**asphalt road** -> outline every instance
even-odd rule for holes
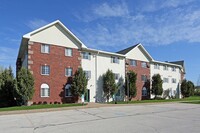
[[[103,107],[97,108],[79,109],[58,111],[50,112],[34,113],[22,114],[8,115],[4,115],[0,116],[0,132],[3,133],[67,133],[144,133],[196,133],[200,133],[200,105],[191,104],[175,103],[164,103],[166,104],[135,105],[123,106]]]

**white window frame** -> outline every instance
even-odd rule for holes
[[[73,76],[73,68],[65,68],[65,76],[69,77]],[[71,74],[70,71],[69,70],[71,70]],[[69,75],[69,73],[70,73],[70,74]]]
[[[133,66],[137,66],[137,61],[135,60],[130,59],[130,65]],[[133,62],[134,62],[134,63],[133,64]]]
[[[84,59],[91,60],[91,53],[87,52],[82,52],[82,58]]]
[[[147,96],[147,91],[146,87],[143,87],[142,90],[142,96]]]
[[[65,87],[65,97],[72,97],[71,90],[71,85],[69,84],[68,83]]]
[[[141,67],[143,68],[147,68],[147,62],[141,62]]]
[[[43,83],[40,88],[40,96],[43,97],[50,97],[50,89],[48,84],[44,83]]]
[[[49,54],[50,52],[50,45],[46,44],[41,44],[41,53],[44,53]]]
[[[167,65],[163,65],[163,70],[167,70],[166,71],[168,70],[168,66]]]
[[[176,83],[176,79],[174,78],[172,78],[172,83]]]
[[[73,52],[72,48],[65,48],[65,56],[69,56],[72,57],[73,56]]]
[[[41,75],[50,75],[50,66],[48,65],[42,65],[41,68]],[[44,68],[44,74],[43,71],[43,66]],[[48,68],[48,69],[47,70],[47,68]],[[48,72],[48,73],[47,74],[47,72]]]
[[[169,78],[163,78],[163,83],[169,83]]]
[[[141,75],[141,78],[142,82],[146,82],[147,80],[147,75]],[[143,80],[143,77],[145,77],[145,80]]]
[[[176,67],[172,67],[172,71],[175,72],[176,72]]]
[[[120,76],[120,74],[118,73],[114,73],[114,76],[115,80],[119,80]]]
[[[86,78],[89,79],[91,79],[91,71],[87,70],[84,70]]]
[[[111,63],[114,63],[119,64],[119,57],[113,56],[111,58]]]
[[[154,69],[160,69],[160,65],[158,64],[154,64]]]

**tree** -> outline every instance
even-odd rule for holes
[[[71,92],[73,96],[77,96],[79,97],[84,94],[85,94],[87,88],[88,78],[87,80],[86,75],[82,68],[79,68],[75,73],[75,74],[72,80],[71,88]]]
[[[181,93],[183,97],[183,98],[188,97],[194,95],[194,86],[193,82],[189,81],[188,81],[185,79],[184,79],[181,84]]]
[[[195,89],[194,85],[192,81],[187,81],[187,86],[191,97],[192,96],[194,95],[194,89]]]
[[[0,106],[14,106],[15,104],[14,97],[15,81],[13,74],[12,69],[10,66],[7,70],[7,68],[3,70],[4,69],[1,69],[0,78],[0,95],[1,103],[0,103],[1,105]]]
[[[127,72],[126,79],[126,88],[125,86],[126,90],[126,95],[130,95],[128,96],[129,98],[129,100],[136,96],[137,92],[136,83],[137,78],[137,74],[135,72],[131,71],[130,70],[128,74]]]
[[[15,94],[16,99],[17,97],[17,102],[21,105],[26,105],[28,101],[32,99],[34,92],[34,79],[32,75],[28,69],[22,67],[17,74],[17,86]]]
[[[113,72],[112,71],[108,69],[106,73],[104,74],[103,75],[103,88],[104,94],[107,100],[108,103],[109,99],[110,98],[115,94],[115,93],[117,89],[117,86],[115,82],[115,78]]]
[[[157,74],[153,76],[152,79],[152,94],[156,95],[155,96],[155,100],[157,97],[157,95],[162,95],[163,91],[162,84],[163,82],[160,75],[158,74]]]

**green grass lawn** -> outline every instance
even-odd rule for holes
[[[41,109],[56,108],[66,107],[79,106],[84,106],[80,103],[81,104],[77,104],[71,103],[73,104],[43,104],[39,105],[25,106],[20,106],[10,107],[0,108],[0,111],[11,111],[22,110],[26,110]],[[85,103],[84,105],[86,105]]]
[[[126,102],[128,101],[122,101],[116,103],[118,104],[132,104],[147,103],[154,103],[169,102],[182,102],[187,103],[185,102],[190,103],[196,103],[197,105],[198,101],[200,104],[200,96],[192,96],[187,98],[181,99],[171,99],[157,100],[151,99],[153,100],[148,100],[134,101],[130,101]],[[110,102],[110,104],[114,104],[116,102]]]

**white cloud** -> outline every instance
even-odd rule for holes
[[[190,42],[188,43],[200,42],[200,9],[196,8],[192,8],[194,7],[188,4],[186,8],[179,7],[180,3],[169,5],[165,4],[167,10],[167,6],[174,7],[178,7],[171,10],[166,11],[168,12],[150,13],[151,14],[142,13],[135,15],[130,15],[127,17],[121,17],[124,19],[117,19],[117,21],[112,19],[107,19],[101,18],[97,23],[92,23],[96,26],[89,26],[83,30],[77,32],[77,34],[85,43],[89,47],[107,50],[111,49],[113,51],[121,49],[123,45],[123,47],[130,46],[131,44],[135,44],[140,42],[146,45],[167,45],[178,42]],[[126,11],[129,12],[131,11]]]
[[[43,26],[47,24],[48,24],[48,22],[42,19],[33,19],[35,20],[30,20],[26,25],[33,30],[34,30]]]
[[[103,17],[118,17],[125,16],[129,15],[129,11],[127,6],[124,2],[119,4],[109,5],[108,3],[104,3],[94,8],[93,10],[96,15]]]

